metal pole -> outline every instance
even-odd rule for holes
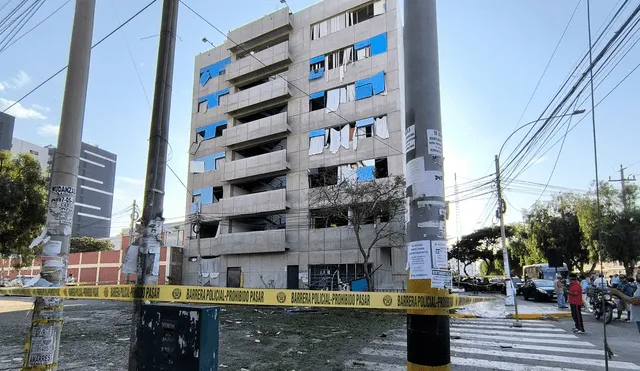
[[[515,299],[514,287],[511,280],[509,257],[508,250],[506,244],[506,233],[504,219],[504,213],[505,207],[502,195],[501,178],[499,156],[495,155],[496,175],[496,181],[498,200],[498,208],[497,212],[500,220],[501,242],[503,254],[505,277],[505,284],[506,292],[505,305],[509,306],[514,305],[515,307],[515,316],[516,320],[515,327],[521,327],[519,320],[519,316],[516,297]]]
[[[160,253],[162,244],[163,207],[166,170],[171,97],[178,12],[179,0],[164,0],[163,4],[155,84],[154,99],[152,110],[146,178],[141,224],[143,228],[139,246],[139,252],[137,262],[136,285],[136,297],[134,301],[129,360],[129,371],[137,371],[138,328],[141,324],[141,295],[144,291],[144,285],[157,285],[158,281]]]
[[[66,79],[57,146],[54,156],[48,202],[48,212],[46,224],[47,237],[42,254],[42,265],[40,274],[45,283],[55,287],[64,286],[66,277],[68,257],[73,219],[85,107],[89,74],[90,60],[95,8],[95,0],[77,0],[70,46],[69,63]],[[38,297],[35,301],[30,331],[25,348],[25,356],[23,362],[23,370],[57,370],[57,365],[63,319],[64,302],[62,298],[46,298]]]
[[[443,163],[439,83],[438,48],[436,8],[436,0],[405,0],[404,20],[406,124],[406,178],[410,203],[410,221],[406,227],[407,235],[409,270],[408,292],[447,297],[450,293],[442,287],[438,288],[432,280],[434,264],[446,269],[447,255],[446,240],[439,227],[445,220],[446,211],[444,197]],[[417,310],[407,310],[407,367],[408,371],[450,370],[450,349],[449,310],[430,308]],[[436,253],[442,254],[437,258]]]
[[[128,248],[132,248],[135,234],[134,232],[136,215],[136,200],[134,199],[132,207],[133,207],[131,216],[130,231],[130,235],[129,244]],[[130,284],[130,275],[128,272],[126,275],[126,284]]]

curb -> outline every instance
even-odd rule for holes
[[[556,313],[535,313],[519,314],[518,318],[522,320],[533,320],[554,318],[556,319],[563,318],[567,318],[571,317],[571,313],[561,312]],[[500,318],[515,319],[515,315],[510,314],[505,317],[484,317],[472,314],[451,314],[450,317],[453,318],[464,318],[468,319],[479,318]]]

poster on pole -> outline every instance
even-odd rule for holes
[[[428,153],[430,155],[441,157],[443,157],[442,135],[440,131],[431,129],[427,129]]]
[[[448,289],[453,287],[452,280],[452,272],[448,270],[432,269],[431,287],[433,288],[444,289]]]
[[[407,153],[412,150],[416,148],[415,140],[416,141],[415,129],[415,125],[411,125],[405,129],[405,153]]]
[[[432,240],[431,243],[431,249],[432,263],[434,268],[441,268],[446,269],[448,266],[448,253],[445,240]]]
[[[422,241],[408,242],[408,263],[410,271],[410,279],[427,279],[431,278],[432,265],[431,262],[431,257],[430,240],[424,240]]]

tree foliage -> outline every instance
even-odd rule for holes
[[[334,223],[345,225],[353,231],[356,243],[364,264],[366,277],[369,289],[373,288],[372,276],[374,271],[370,265],[372,251],[374,247],[381,247],[400,248],[404,246],[404,222],[403,217],[405,210],[405,183],[403,177],[387,177],[364,182],[348,180],[342,180],[333,185],[311,188],[309,192],[309,204],[315,218],[324,218],[329,226]],[[366,225],[373,225],[373,229],[366,228]]]
[[[29,265],[34,256],[34,251],[28,248],[30,244],[40,233],[46,221],[46,193],[47,181],[43,175],[40,165],[33,156],[21,154],[12,158],[11,154],[7,151],[0,151],[0,257],[19,256],[22,265]]]
[[[500,247],[501,232],[499,227],[494,226],[490,227],[482,228],[462,237],[453,247],[450,252],[450,257],[456,259],[464,264],[463,271],[468,265],[480,260],[486,268],[486,274],[489,275],[501,273],[496,265],[496,261],[502,261],[502,251]],[[512,231],[509,227],[506,232],[509,237],[512,233]]]
[[[106,240],[101,240],[89,237],[75,237],[71,239],[70,246],[70,252],[73,253],[91,252],[100,251],[108,251],[113,249],[114,245],[110,241]]]

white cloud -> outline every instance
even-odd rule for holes
[[[121,176],[120,175],[115,178],[122,183],[126,183],[130,185],[139,186],[143,186],[144,184],[144,179],[132,178],[133,177]]]
[[[59,125],[47,124],[38,127],[37,130],[38,135],[45,137],[55,137],[58,135],[59,131]]]
[[[24,71],[20,70],[17,74],[9,79],[9,81],[2,81],[3,88],[16,89],[20,89],[25,86],[29,84],[31,80],[30,76]]]
[[[6,90],[6,88],[0,81],[0,91],[2,91]]]
[[[32,104],[32,108],[39,111],[50,112],[51,109],[49,107],[45,107],[37,104]]]
[[[38,111],[32,108],[28,108],[23,106],[19,103],[17,103],[6,112],[7,113],[17,118],[24,119],[43,120],[48,118]],[[0,110],[3,110],[15,103],[16,102],[11,100],[0,98]]]

